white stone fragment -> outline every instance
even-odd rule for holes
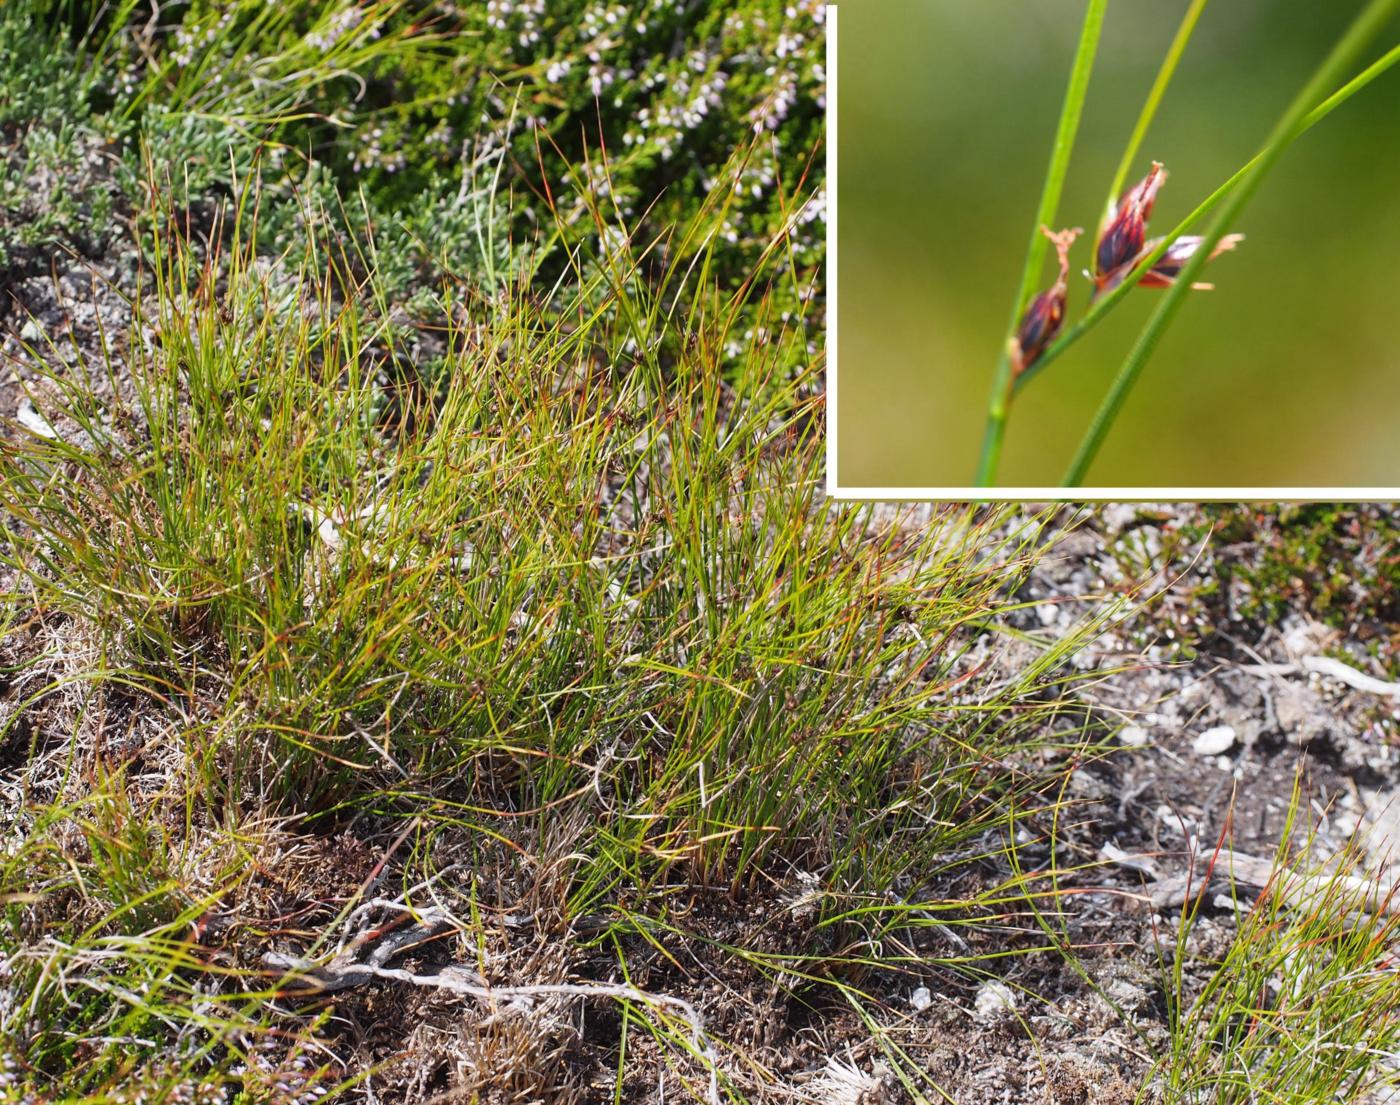
[[[1150,733],[1143,727],[1130,725],[1123,728],[1118,734],[1120,742],[1129,747],[1142,747],[1148,744],[1150,740]]]
[[[1104,506],[1100,513],[1101,522],[1105,531],[1111,534],[1116,534],[1124,529],[1136,520],[1139,508],[1136,504],[1118,503],[1112,503]]]
[[[1198,735],[1192,745],[1193,751],[1199,756],[1215,756],[1225,752],[1233,746],[1236,740],[1236,731],[1230,726],[1218,726],[1206,730]]]
[[[916,1011],[923,1012],[932,1006],[932,996],[930,991],[927,987],[921,986],[914,990],[911,996],[911,1004]]]
[[[29,399],[25,397],[20,401],[17,411],[17,421],[25,428],[36,435],[51,439],[57,439],[60,435],[45,418],[41,415]]]

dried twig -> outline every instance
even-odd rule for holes
[[[1133,855],[1111,846],[1105,846],[1100,853],[1110,863],[1146,874],[1152,881],[1147,890],[1149,900],[1155,909],[1176,908],[1190,898],[1204,892],[1209,882],[1222,881],[1260,888],[1277,886],[1283,899],[1296,908],[1314,908],[1321,897],[1332,896],[1352,910],[1377,915],[1400,912],[1400,904],[1395,901],[1395,887],[1378,880],[1332,872],[1313,875],[1303,875],[1293,868],[1279,865],[1274,861],[1223,848],[1212,854],[1195,856],[1189,871],[1169,876],[1160,876],[1153,861],[1162,859],[1161,855]]]
[[[708,1100],[715,1105],[720,1103],[718,1083],[718,1056],[705,1031],[702,1016],[691,1003],[679,997],[642,991],[630,985],[601,983],[565,983],[494,987],[486,984],[477,972],[460,964],[450,964],[431,974],[418,974],[405,969],[382,966],[372,961],[349,964],[342,967],[313,969],[316,982],[327,991],[359,986],[372,978],[398,981],[421,987],[442,989],[490,1003],[551,996],[604,997],[676,1011],[687,1024],[695,1054],[705,1062],[709,1072]],[[263,958],[270,965],[296,965],[296,960],[271,953]],[[395,953],[390,952],[376,957],[382,962]]]

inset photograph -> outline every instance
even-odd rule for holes
[[[844,6],[837,48],[840,196],[836,235],[839,336],[833,347],[832,488],[839,496],[944,498],[1064,493],[1089,496],[1385,498],[1400,482],[1400,352],[1394,339],[1400,256],[1400,27],[1390,3],[1253,0],[1248,3],[1026,0],[995,4],[882,2]]]

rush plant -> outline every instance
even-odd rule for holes
[[[437,303],[438,363],[430,374],[391,322],[374,268],[335,239],[276,254],[262,248],[261,179],[249,176],[200,237],[161,207],[128,335],[111,334],[102,360],[70,373],[58,340],[31,341],[35,413],[0,453],[0,490],[9,516],[0,567],[12,581],[0,613],[47,646],[14,673],[19,702],[0,719],[0,754],[20,749],[23,801],[0,803],[0,1078],[0,1100],[113,1101],[128,1086],[155,1100],[311,1101],[263,1085],[344,1097],[356,1079],[390,1075],[335,1060],[324,1022],[289,1024],[269,995],[265,955],[294,912],[298,940],[327,939],[369,890],[450,908],[477,949],[504,902],[549,936],[522,980],[565,989],[594,961],[585,933],[618,948],[617,977],[629,982],[706,893],[734,904],[791,881],[798,930],[775,952],[736,943],[733,957],[792,986],[820,984],[856,1001],[855,983],[930,963],[967,973],[962,957],[928,950],[950,926],[984,930],[1014,912],[1025,888],[972,877],[1015,835],[1008,810],[1055,805],[1063,767],[1099,753],[1106,734],[1074,697],[1074,658],[1130,597],[1106,595],[1065,634],[1024,639],[1020,591],[1052,543],[1057,516],[950,506],[919,527],[885,524],[822,497],[821,361],[788,371],[802,326],[784,323],[757,270],[750,306],[714,284],[712,218],[676,227],[664,242],[623,240],[549,289],[445,285]],[[745,1056],[714,1055],[673,1011],[611,984],[588,993],[622,1003],[631,1036],[616,1064],[649,1042],[712,1100],[744,1101]],[[546,1065],[574,1017],[521,1021],[519,1054],[483,1067],[466,1088],[553,1087]],[[364,880],[333,892],[324,858],[298,876],[298,855],[320,856],[349,834],[374,843]],[[731,380],[715,370],[747,305],[770,325]],[[1014,672],[981,675],[1004,637],[1018,646]],[[462,1009],[488,1046],[498,1036],[475,1000]],[[647,264],[665,244],[671,257],[658,276]],[[494,986],[505,961],[482,950]]]

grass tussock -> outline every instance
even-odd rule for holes
[[[1187,910],[1170,939],[1165,974],[1173,981],[1167,992],[1173,1023],[1172,1043],[1144,1090],[1145,1099],[1172,1103],[1205,1100],[1228,1103],[1273,1099],[1294,1102],[1357,1101],[1393,1091],[1400,993],[1395,984],[1396,964],[1392,949],[1400,935],[1393,887],[1367,873],[1359,849],[1317,860],[1316,829],[1298,822],[1300,791],[1296,791],[1268,885],[1260,892],[1234,894],[1239,928],[1230,942],[1197,938],[1202,901]],[[1182,983],[1191,965],[1205,960],[1213,965],[1204,985],[1194,990]],[[1209,858],[1213,867],[1229,872],[1229,854]]]
[[[1056,641],[1034,641],[1014,676],[987,681],[969,648],[1017,607],[1011,595],[1044,550],[1046,518],[950,507],[925,527],[883,523],[822,499],[820,358],[809,356],[801,319],[770,313],[762,271],[736,296],[708,283],[714,211],[660,242],[598,232],[616,244],[543,294],[518,281],[443,286],[434,324],[407,326],[379,293],[368,253],[323,240],[298,263],[259,249],[259,186],[253,178],[232,203],[210,212],[163,210],[127,334],[108,334],[106,363],[78,369],[58,343],[36,343],[35,420],[0,460],[16,582],[7,613],[34,649],[3,739],[24,770],[3,871],[8,993],[27,995],[0,1011],[25,1083],[96,1099],[135,1078],[131,1055],[179,1056],[176,1068],[142,1067],[159,1085],[250,1086],[254,1077],[344,1092],[376,1070],[411,1098],[414,1070],[333,1062],[323,1019],[281,1024],[264,953],[289,931],[313,957],[376,901],[447,911],[494,987],[554,985],[517,1025],[483,1014],[458,1031],[444,1085],[577,1086],[579,1040],[567,1010],[590,994],[621,1003],[628,1023],[698,1096],[742,1095],[739,1058],[704,1033],[688,1002],[578,979],[583,960],[630,980],[638,946],[674,944],[702,887],[733,904],[779,893],[789,921],[780,941],[708,936],[711,945],[789,988],[852,983],[906,960],[880,952],[886,939],[1003,913],[1020,893],[984,886],[953,896],[948,874],[1003,847],[1013,811],[1057,801],[1030,762],[1086,750],[1099,737],[1066,691],[1065,662],[1103,617]],[[507,915],[576,940],[546,958],[490,946],[488,918]],[[735,326],[764,319],[759,340],[733,343]]]

